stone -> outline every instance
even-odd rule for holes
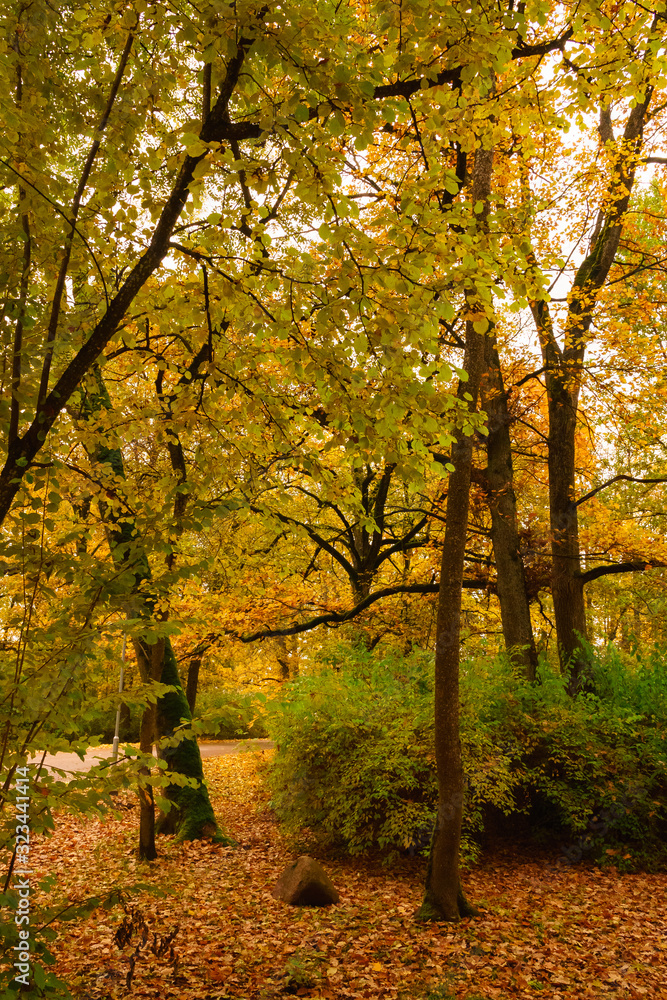
[[[340,896],[322,866],[315,860],[307,856],[301,856],[284,870],[272,892],[274,897],[296,906],[326,906],[340,902]]]

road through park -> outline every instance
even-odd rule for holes
[[[109,746],[90,748],[82,760],[77,753],[64,751],[53,754],[35,755],[31,760],[31,764],[39,765],[43,758],[43,766],[50,769],[57,768],[72,774],[85,772],[95,765],[111,758],[113,749]],[[242,740],[220,742],[210,741],[200,741],[199,746],[202,757],[211,757],[227,755],[237,753],[242,750],[249,752],[274,748],[274,744],[271,740],[263,739],[246,739]],[[122,743],[119,749],[119,755],[122,755]]]

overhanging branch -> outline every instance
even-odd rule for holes
[[[266,628],[244,636],[230,630],[225,630],[224,635],[244,643],[249,643],[272,637],[293,635],[312,630],[320,625],[333,626],[345,623],[356,617],[378,600],[399,594],[436,594],[439,590],[439,583],[423,584],[401,585],[385,588],[369,595],[352,608],[342,612],[328,612],[303,622],[293,624],[284,628],[272,629]],[[466,589],[486,589],[489,581],[485,578],[463,580],[462,586]]]
[[[667,482],[667,477],[643,478],[635,477],[625,474],[620,474],[595,488],[575,502],[575,507],[577,507],[593,497],[599,492],[618,481],[626,481],[644,484],[658,484]]]
[[[631,572],[642,572],[649,569],[665,567],[667,564],[661,561],[642,561],[616,563],[599,566],[587,571],[576,574],[584,585],[602,576],[616,574]]]

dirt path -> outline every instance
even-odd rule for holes
[[[93,766],[101,761],[110,759],[112,755],[112,748],[108,746],[89,749],[83,761],[75,752],[61,752],[54,754],[47,754],[44,760],[44,767],[51,769],[55,767],[72,774],[88,771]],[[274,744],[271,740],[263,739],[249,739],[223,742],[203,741],[199,743],[200,750],[202,757],[214,757],[237,753],[241,750],[248,752],[273,748]],[[32,758],[31,764],[39,764],[41,760],[41,754]]]

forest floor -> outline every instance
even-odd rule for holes
[[[114,887],[149,883],[164,893],[134,892],[124,909],[96,910],[87,919],[60,924],[54,971],[69,983],[74,997],[95,1000],[130,997],[160,1000],[272,1000],[292,995],[330,1000],[365,998],[416,1000],[549,997],[558,1000],[589,998],[667,998],[667,875],[618,875],[615,870],[563,865],[555,857],[496,853],[463,874],[464,887],[483,915],[456,925],[415,923],[414,914],[422,898],[424,862],[408,858],[391,867],[361,859],[320,858],[341,895],[341,904],[326,909],[294,908],[275,900],[270,893],[283,869],[296,856],[279,831],[261,784],[261,770],[272,751],[208,758],[203,764],[220,824],[238,841],[235,848],[201,842],[178,844],[171,838],[159,839],[160,857],[150,865],[136,861],[138,811],[129,795],[120,816],[91,821],[60,814],[54,835],[38,841],[30,852],[35,874],[55,874],[64,894],[81,900]],[[127,940],[122,949],[116,941],[122,920]]]

